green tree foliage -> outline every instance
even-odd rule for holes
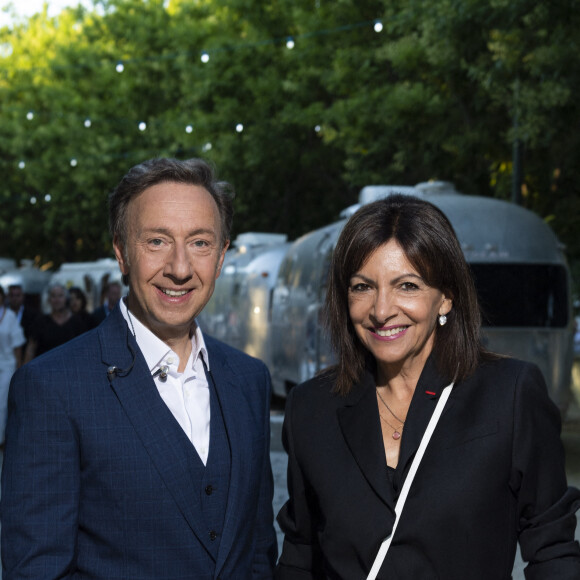
[[[580,263],[580,167],[577,163],[580,71],[579,0],[273,0],[266,3],[253,0],[96,0],[96,10],[67,9],[54,19],[42,13],[0,32],[0,161],[3,177],[0,187],[0,255],[54,262],[94,259],[111,253],[106,224],[106,195],[131,165],[157,155],[208,157],[237,191],[235,231],[280,231],[294,237],[335,219],[340,210],[355,201],[361,186],[380,183],[411,185],[429,179],[449,180],[463,193],[510,198],[512,194],[512,152],[516,140],[522,152],[523,203],[547,219],[568,247],[571,261]]]

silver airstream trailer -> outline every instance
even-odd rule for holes
[[[35,309],[40,309],[41,297],[50,280],[51,273],[35,266],[33,260],[21,260],[20,267],[17,266],[15,261],[10,259],[0,259],[0,285],[7,291],[11,285],[17,285],[21,286],[24,294],[24,300],[26,305]]]
[[[362,190],[358,200],[363,204],[396,192],[417,195],[437,205],[451,221],[473,272],[484,315],[484,339],[491,350],[535,362],[544,373],[552,398],[564,414],[569,402],[573,353],[573,324],[570,274],[562,246],[548,225],[531,211],[501,200],[458,194],[450,183],[436,182],[421,184],[414,187],[373,186]],[[272,305],[272,362],[271,369],[275,394],[284,396],[292,386],[307,379],[332,362],[332,355],[318,317],[324,298],[330,258],[345,219],[300,237],[290,247],[280,268]],[[354,206],[342,212],[345,218],[360,206]]]
[[[1,275],[11,270],[15,270],[17,267],[16,261],[14,259],[8,258],[0,258],[0,275]]]
[[[253,356],[261,359],[269,366],[271,365],[270,338],[271,297],[277,277],[279,266],[288,248],[287,235],[249,232],[238,236],[226,254],[221,274],[216,283],[215,289],[212,297],[198,318],[199,326],[207,333]]]

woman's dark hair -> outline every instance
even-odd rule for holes
[[[360,270],[373,252],[390,240],[396,240],[409,261],[429,286],[436,288],[453,301],[451,310],[447,315],[447,324],[436,327],[433,353],[438,370],[449,380],[462,380],[472,373],[483,356],[487,354],[481,343],[480,336],[481,317],[474,282],[453,228],[446,216],[433,204],[409,195],[393,194],[384,199],[362,206],[349,220],[340,234],[332,259],[324,311],[324,318],[338,362],[332,371],[336,373],[335,391],[345,395],[362,376],[369,361],[370,354],[358,338],[349,316],[348,295],[351,277]]]
[[[81,288],[74,286],[70,288],[69,289],[69,296],[72,295],[76,296],[81,302],[81,311],[85,311],[87,308],[87,299],[85,294]]]
[[[200,159],[181,160],[166,158],[156,158],[144,162],[131,168],[118,185],[109,196],[109,226],[111,237],[119,240],[121,246],[125,248],[127,236],[127,209],[130,201],[149,188],[160,183],[169,182],[188,184],[202,187],[208,191],[217,205],[220,217],[222,249],[229,239],[233,218],[233,202],[234,192],[229,184],[216,179],[214,169],[206,162]]]

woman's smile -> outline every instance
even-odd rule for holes
[[[375,329],[371,331],[380,338],[385,339],[383,338],[390,339],[396,339],[401,337],[408,327],[406,326],[395,326],[395,327]]]

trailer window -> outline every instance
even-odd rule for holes
[[[565,327],[568,322],[568,301],[567,276],[565,268],[559,265],[525,264],[470,264],[474,277],[483,316],[483,326],[510,327]]]

